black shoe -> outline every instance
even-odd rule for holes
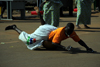
[[[4,29],[7,30],[12,30],[16,28],[16,25],[10,25],[12,26],[8,26]]]

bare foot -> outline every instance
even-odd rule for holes
[[[77,25],[76,26],[77,29],[81,29],[81,27]]]

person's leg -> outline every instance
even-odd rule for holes
[[[60,49],[62,49],[66,51],[70,51],[72,47],[70,46],[66,47],[61,45],[56,45],[52,44],[52,41],[44,40],[42,44],[44,48],[51,50]]]
[[[46,24],[44,20],[43,21],[43,17],[42,17],[38,7],[34,7],[34,9],[35,9],[37,13],[40,18],[41,24],[42,25]]]
[[[60,10],[61,9],[57,8],[51,13],[54,15],[50,16],[53,18],[51,19],[53,23],[52,25],[56,27],[60,26],[59,25],[59,20],[60,14]]]
[[[78,9],[77,13],[76,24],[76,28],[80,29],[81,27],[79,25],[81,21],[81,16],[80,18],[81,14],[81,9],[80,4],[81,6],[80,0],[78,0],[77,3],[77,11]]]
[[[18,34],[19,32],[19,34],[23,31],[16,27],[18,26],[15,25],[11,25],[9,26],[8,26],[4,29],[7,30],[15,30]]]

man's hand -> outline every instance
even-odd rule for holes
[[[88,48],[87,51],[91,52],[95,52],[90,48]]]
[[[63,50],[70,51],[72,47],[70,46],[66,47],[62,47],[65,49]]]

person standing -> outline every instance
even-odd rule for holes
[[[79,26],[79,24],[84,24],[85,29],[86,28],[91,28],[86,25],[91,24],[91,5],[93,1],[94,0],[76,0],[77,5],[77,9],[78,9],[77,13],[76,26],[78,29],[82,27]]]
[[[60,9],[63,5],[61,1],[59,0],[43,0],[43,9],[44,11],[43,18],[46,23],[57,27],[59,26],[59,21],[60,13]]]

